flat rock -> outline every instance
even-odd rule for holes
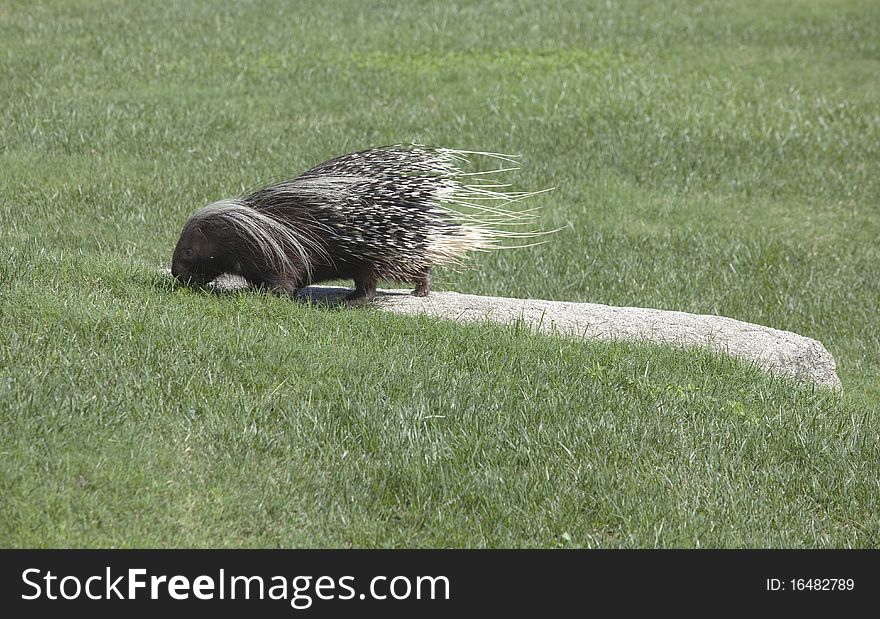
[[[837,391],[842,389],[833,357],[819,341],[798,334],[713,315],[700,315],[676,311],[629,307],[617,307],[599,304],[479,296],[449,292],[432,292],[428,297],[420,298],[410,295],[408,290],[380,290],[374,303],[378,308],[400,314],[414,315],[421,314],[462,322],[492,321],[503,324],[523,322],[537,331],[579,339],[614,340],[661,343],[685,347],[700,346],[750,362],[774,375],[788,377]],[[299,298],[335,304],[351,290],[340,287],[311,286],[300,291]],[[211,284],[218,290],[234,290],[247,287],[247,282],[239,277],[223,275]]]

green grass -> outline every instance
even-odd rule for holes
[[[880,4],[860,1],[587,2],[170,2],[17,1],[0,5],[0,544],[4,546],[331,546],[874,547],[880,544],[880,67]],[[842,397],[773,379],[739,362],[695,350],[561,340],[488,324],[463,326],[372,311],[319,309],[262,293],[214,295],[177,288],[160,275],[185,218],[197,207],[352,149],[408,141],[524,155],[515,189],[557,188],[542,199],[541,226],[564,228],[545,246],[478,256],[475,270],[437,273],[437,288],[476,293],[643,306],[725,315],[817,337],[834,353],[844,388]]]

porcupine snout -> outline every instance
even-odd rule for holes
[[[199,274],[193,272],[185,266],[181,260],[173,259],[172,262],[171,273],[179,282],[186,284],[204,284],[208,282],[204,277],[200,277]]]
[[[173,276],[179,281],[183,283],[188,283],[192,278],[190,273],[183,265],[180,260],[172,260],[171,272]]]

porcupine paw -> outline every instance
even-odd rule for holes
[[[296,298],[299,288],[299,287],[294,281],[287,279],[279,279],[269,282],[270,289],[275,293],[281,295]]]
[[[430,269],[427,269],[420,278],[417,279],[412,282],[416,284],[416,288],[411,292],[412,296],[419,297],[424,297],[428,296],[431,287],[432,279],[432,274]]]

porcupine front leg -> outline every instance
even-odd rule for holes
[[[299,289],[305,285],[301,274],[297,272],[291,273],[280,273],[276,271],[265,268],[261,268],[259,265],[242,268],[240,264],[236,273],[248,281],[252,286],[260,288],[266,288],[277,294],[288,296],[295,298]]]
[[[417,297],[427,297],[430,291],[432,282],[432,273],[430,268],[426,268],[421,277],[415,279],[413,283],[415,283],[416,287],[411,294]]]
[[[358,305],[364,302],[372,300],[376,295],[376,290],[378,279],[375,273],[371,271],[364,271],[354,276],[355,290],[345,297],[345,302],[349,305]]]
[[[302,284],[298,278],[274,275],[272,276],[265,276],[248,278],[251,283],[258,286],[264,286],[268,288],[273,292],[277,294],[288,296],[295,298]]]
[[[299,284],[295,280],[289,279],[281,279],[271,283],[271,287],[272,291],[278,294],[284,295],[296,298],[299,288]]]

